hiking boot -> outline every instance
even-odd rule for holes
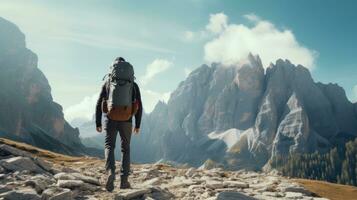
[[[120,189],[127,189],[131,188],[131,186],[129,182],[128,181],[128,176],[121,176]]]
[[[111,173],[107,176],[106,185],[105,187],[108,192],[112,192],[114,190],[114,186],[115,174]]]

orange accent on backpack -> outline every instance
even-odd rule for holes
[[[103,100],[102,103],[102,111],[103,113],[107,113],[108,118],[112,120],[121,121],[126,121],[130,119],[130,117],[131,117],[136,114],[139,108],[139,103],[141,102],[137,101],[137,100],[132,103],[132,106],[115,106],[109,107],[106,100]]]
[[[108,118],[112,120],[119,121],[125,121],[129,120],[132,115],[132,106],[114,106],[112,107],[108,107]]]

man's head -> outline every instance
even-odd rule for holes
[[[125,62],[125,59],[121,57],[117,57],[114,61],[113,64],[115,64],[119,62]]]

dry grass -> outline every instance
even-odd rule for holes
[[[83,165],[83,161],[87,164],[89,164],[95,162],[95,163],[101,161],[96,158],[84,156],[85,157],[74,157],[56,153],[39,148],[29,145],[25,143],[17,142],[8,139],[2,138],[0,138],[0,144],[5,144],[30,153],[33,155],[37,156],[54,163],[57,164],[66,165],[70,164],[73,165],[78,163]]]
[[[302,179],[294,179],[294,180],[302,185],[307,189],[312,192],[322,197],[324,197],[333,200],[357,200],[357,187],[350,186],[331,183],[321,181]]]

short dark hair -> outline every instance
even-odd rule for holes
[[[123,62],[125,62],[125,59],[122,57],[118,57],[114,60],[116,61]]]

